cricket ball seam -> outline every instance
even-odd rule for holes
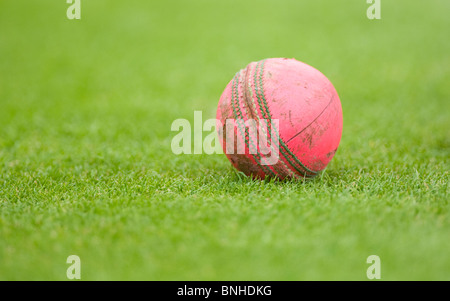
[[[247,86],[248,82],[249,70],[250,65],[249,64],[245,70],[241,70],[240,73],[244,73],[243,79],[242,79],[243,101],[242,103],[243,107],[242,109],[247,112],[247,121],[249,116],[254,120],[259,117],[257,111],[252,110],[252,108],[249,104],[248,99],[248,95],[249,91]],[[276,169],[273,165],[260,164],[260,166],[265,166],[267,170],[269,170],[271,174],[276,176],[278,173]],[[260,154],[258,147],[258,139],[256,142],[256,149],[259,161],[263,163],[264,159]],[[267,172],[263,172],[266,174],[267,176]]]
[[[270,134],[271,132],[272,125],[271,121],[270,116],[265,110],[268,108],[265,108],[262,104],[259,92],[261,88],[258,84],[257,77],[259,65],[260,62],[255,62],[255,68],[253,76],[253,85],[255,90],[254,93],[256,97],[258,104],[259,108],[260,115],[261,113],[261,118],[267,120],[268,124],[268,130]],[[279,156],[279,161],[287,168],[287,172],[289,175],[289,172],[297,177],[298,174],[291,169],[283,159],[283,156]],[[280,152],[278,152],[278,155],[280,155]]]
[[[291,166],[293,166],[295,170],[302,174],[303,176],[308,177],[315,176],[318,172],[312,170],[303,164],[292,152],[287,146],[279,134],[277,129],[275,129],[275,133],[280,143],[280,148],[281,152]],[[254,80],[256,85],[256,70],[258,69],[258,65],[260,65],[259,84],[258,89],[255,88],[258,96],[259,94],[258,101],[262,99],[266,112],[266,119],[268,119],[268,122],[271,123],[271,119],[270,108],[265,97],[264,92],[264,88],[263,84],[264,82],[263,78],[264,74],[264,67],[266,59],[258,62],[255,72],[255,76]],[[295,165],[291,160],[291,158],[297,163]],[[300,168],[297,164],[299,164],[304,170],[304,171]]]
[[[245,96],[244,99],[247,107],[251,113],[252,117],[255,118],[259,126],[261,118],[258,110],[257,106],[253,97],[257,92],[253,93],[252,83],[247,76],[252,73],[251,68],[252,64],[249,64],[246,69],[244,93]],[[278,169],[274,168],[278,165],[281,170],[282,174],[287,174],[294,177],[299,177],[283,160],[278,160],[280,162],[274,166],[273,165],[273,169],[276,174],[279,174]],[[267,137],[267,141],[271,141],[271,135],[269,129],[269,124],[267,133],[261,126],[260,128],[263,133]],[[274,152],[274,147],[270,144],[271,151]],[[254,72],[256,73],[257,69],[255,68]]]
[[[239,120],[239,119],[243,120],[242,112],[240,106],[239,92],[240,76],[241,71],[236,74],[233,80],[234,82],[233,86],[232,99],[232,104],[235,120]],[[250,149],[249,141],[253,148],[254,146],[253,141],[249,135],[247,127],[246,126],[244,131],[242,128],[242,124],[238,122],[238,126],[240,130],[242,137],[243,137],[249,151]],[[260,163],[260,154],[251,154],[251,155],[258,166],[266,175],[269,174],[276,175],[269,169],[267,173],[267,169]]]

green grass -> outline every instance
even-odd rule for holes
[[[82,0],[82,20],[68,21],[65,1],[28,1],[8,0],[0,2],[0,280],[66,280],[66,258],[74,253],[82,258],[82,280],[365,280],[368,255],[380,255],[383,280],[450,280],[450,210],[449,206],[450,110],[449,1],[382,1],[382,20],[371,21],[366,18],[367,1],[236,1],[130,1]],[[344,129],[340,149],[324,174],[310,182],[265,182],[249,180],[235,172],[224,155],[174,155],[171,151],[171,122],[179,117],[193,121],[194,110],[203,110],[204,119],[214,117],[219,96],[234,73],[250,62],[268,57],[294,57],[321,70],[334,84],[340,96],[344,114]]]

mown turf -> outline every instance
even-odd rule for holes
[[[82,280],[366,280],[367,256],[380,255],[383,280],[411,280],[450,279],[450,212],[448,195],[450,144],[450,56],[448,1],[382,1],[382,20],[371,21],[366,18],[366,0],[340,1],[205,1],[82,1],[82,20],[68,21],[65,1],[28,1],[8,0],[0,2],[0,280],[66,280],[66,258],[73,253],[82,259]],[[255,182],[236,173],[223,155],[174,155],[171,151],[171,124],[177,117],[193,121],[194,110],[202,110],[204,119],[214,117],[218,98],[231,77],[247,63],[269,57],[294,57],[321,70],[334,84],[340,95],[344,114],[344,129],[340,149],[324,174],[310,182]]]

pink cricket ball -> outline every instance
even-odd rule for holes
[[[336,152],[341,138],[343,123],[342,109],[339,97],[331,82],[321,72],[310,66],[294,59],[280,58],[271,58],[249,64],[246,68],[239,71],[225,89],[220,99],[217,112],[219,139],[226,154],[233,166],[246,175],[263,179],[267,177],[288,178],[310,178],[315,176],[326,167]],[[261,153],[262,149],[257,140],[264,134],[271,153],[278,153],[276,162],[268,164],[266,159],[268,155]],[[227,127],[227,120],[237,121],[242,120],[246,122],[251,119],[255,121],[258,126],[262,125],[257,135],[252,135],[247,127],[238,122],[232,127]],[[238,150],[239,142],[246,147],[244,152]],[[233,145],[227,147],[227,143]]]

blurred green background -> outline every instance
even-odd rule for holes
[[[2,0],[0,10],[0,280],[66,280],[66,258],[73,253],[81,257],[82,280],[366,280],[367,256],[380,255],[383,280],[450,280],[450,213],[449,208],[450,102],[450,2],[444,0],[416,1],[381,1],[381,20],[368,20],[366,0],[337,1],[311,0],[210,1],[205,0],[129,1],[81,0],[81,20],[68,20],[65,13],[69,5],[63,0]],[[174,155],[171,151],[171,123],[179,117],[193,121],[194,110],[202,110],[204,118],[213,118],[220,95],[235,73],[249,63],[269,57],[293,57],[321,70],[336,86],[344,110],[344,132],[339,150],[325,173],[310,182],[260,182],[245,178],[235,172],[224,155]]]

